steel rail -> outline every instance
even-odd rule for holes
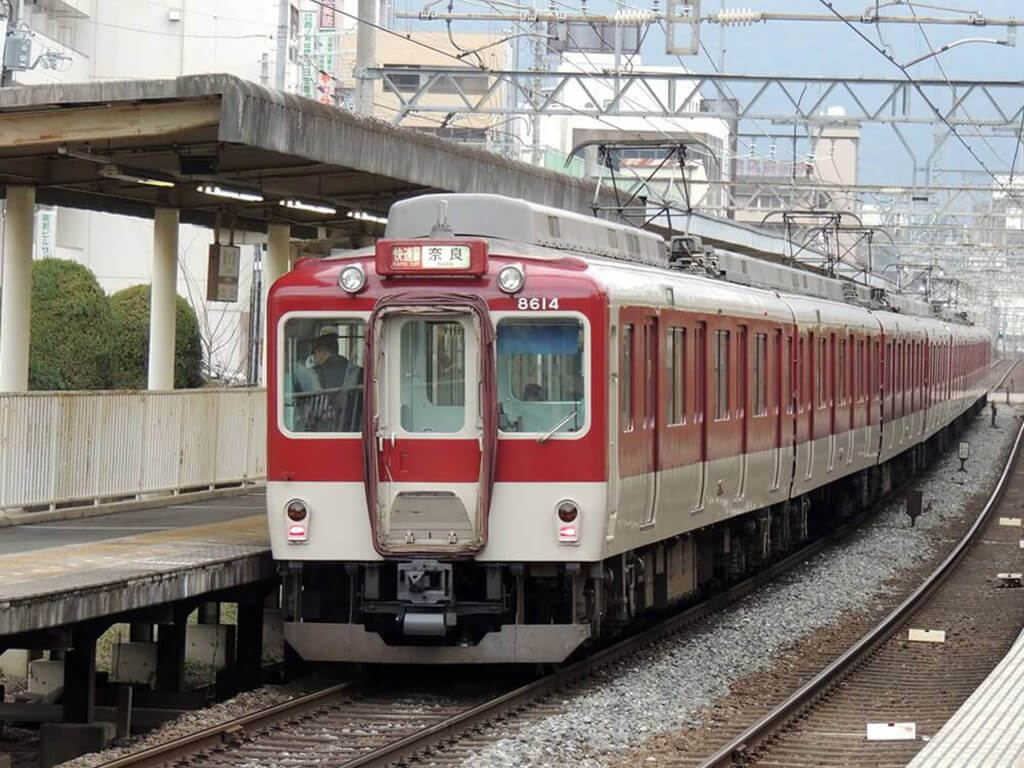
[[[698,604],[568,666],[394,742],[342,763],[343,768],[366,768],[370,766],[387,766],[404,757],[423,751],[436,744],[564,687],[625,655],[681,630],[754,592],[760,586],[819,552],[832,541],[844,535],[861,521],[863,515],[858,517],[775,563],[763,571]],[[330,699],[366,683],[369,678],[364,677],[345,682],[205,729],[198,732],[102,763],[96,768],[152,768],[190,757],[205,750],[220,749],[242,742],[253,732],[330,706]]]
[[[284,720],[291,720],[308,712],[329,706],[329,700],[365,682],[367,678],[361,677],[268,707],[249,714],[149,748],[125,755],[99,765],[98,768],[153,768],[175,760],[189,757],[200,751],[222,747],[246,738],[248,729],[263,728]]]
[[[1008,368],[1002,375],[996,384],[992,386],[989,390],[990,393],[994,393],[1001,387],[1002,387],[1008,377],[1015,369],[1020,362],[1019,360],[1011,360],[1011,364]]]
[[[883,504],[895,496],[895,490],[872,507],[756,574],[697,604],[552,673],[395,741],[340,764],[344,768],[382,768],[425,750],[563,688],[615,661],[676,633],[742,599],[778,576],[792,569],[850,533]],[[294,699],[159,745],[102,764],[97,768],[152,768],[193,756],[201,751],[227,747],[244,741],[253,732],[330,706],[330,699],[366,683],[370,678],[363,677]],[[1021,441],[1022,432],[1018,434],[1013,455]],[[1002,487],[1006,474],[1005,469],[998,488]]]
[[[1013,446],[994,490],[973,524],[950,553],[917,589],[879,623],[832,663],[764,717],[752,725],[713,755],[700,764],[699,768],[729,768],[737,762],[746,765],[759,745],[771,738],[794,718],[811,706],[898,629],[914,610],[922,605],[953,571],[980,532],[992,511],[999,503],[1017,459],[1024,435],[1024,420],[1021,420]]]
[[[342,764],[342,768],[385,768],[495,719],[507,712],[525,707],[531,702],[554,693],[619,659],[680,631],[745,597],[776,577],[798,566],[833,542],[844,537],[857,527],[886,500],[881,500],[878,505],[855,516],[850,520],[758,573],[690,608],[550,674],[436,724]]]

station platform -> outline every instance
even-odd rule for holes
[[[261,490],[190,503],[116,513],[100,517],[5,527],[0,543],[0,647],[19,647],[19,636],[87,621],[106,618],[274,579],[276,574],[271,556],[265,517],[265,497]]]
[[[1024,719],[1024,631],[1022,631],[1005,657],[952,717],[914,758],[906,768],[1018,768],[1024,765],[1024,728],[1020,727]]]

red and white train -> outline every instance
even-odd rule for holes
[[[418,663],[562,661],[586,642],[624,625],[644,610],[661,607],[743,574],[805,539],[816,523],[864,506],[949,440],[949,427],[982,402],[991,349],[987,333],[969,325],[873,307],[862,288],[828,278],[727,253],[730,275],[771,288],[737,284],[671,259],[664,241],[652,233],[496,195],[429,195],[397,203],[376,246],[300,263],[272,287],[268,311],[269,433],[267,500],[273,551],[285,578],[285,639],[306,660]]]

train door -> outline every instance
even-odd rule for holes
[[[836,404],[837,394],[836,390],[837,352],[836,334],[830,334],[828,338],[829,342],[828,349],[824,351],[827,369],[823,372],[827,410],[826,416],[829,429],[828,450],[828,461],[827,468],[830,473],[834,467],[836,448]]]
[[[816,347],[816,337],[814,333],[808,333],[806,349],[807,354],[803,357],[804,379],[802,383],[804,398],[807,408],[807,460],[805,470],[805,480],[809,480],[813,473],[816,433],[815,427],[816,393],[815,383],[817,378],[815,374],[819,356]]]
[[[737,492],[737,498],[743,498],[745,491],[745,482],[747,473],[748,459],[751,403],[750,402],[750,387],[748,329],[747,325],[740,325],[738,331],[737,369],[738,373],[738,407],[737,418],[739,422],[740,434],[739,459],[739,474]]]
[[[622,325],[620,360],[620,409],[619,470],[621,478],[619,493],[620,514],[625,513],[642,525],[653,523],[657,497],[658,439],[658,381],[663,375],[660,364],[657,315],[648,310],[624,308],[620,316]]]
[[[481,359],[493,358],[493,339],[482,340],[481,323],[471,310],[399,307],[378,315],[372,327],[373,369],[367,373],[375,383],[367,401],[376,422],[376,434],[366,436],[376,478],[368,478],[376,493],[373,521],[378,549],[383,553],[449,553],[478,551],[486,542],[486,519],[490,488],[488,453],[494,450],[493,433],[497,428],[485,414],[494,409],[493,362],[481,366]]]
[[[661,349],[657,315],[646,317],[643,322],[643,355],[642,364],[644,372],[643,381],[642,426],[644,459],[646,480],[646,496],[645,509],[642,525],[653,524],[657,501],[658,487],[658,471],[659,421],[658,416],[659,388],[658,383],[663,373],[662,367],[659,363]]]
[[[698,431],[698,436],[700,472],[700,486],[698,490],[696,509],[702,509],[704,505],[704,497],[707,481],[708,442],[707,437],[707,416],[708,412],[707,397],[708,387],[707,383],[708,361],[706,322],[697,322],[695,328],[694,350],[695,358],[695,376],[694,417]]]
[[[776,329],[773,340],[772,361],[774,368],[774,374],[772,383],[773,389],[774,430],[773,441],[775,457],[771,486],[771,490],[779,489],[782,461],[782,427],[786,412],[786,398],[784,392],[784,384],[788,370],[789,361],[792,355],[792,336],[788,337],[786,351],[783,347],[783,334],[781,329]]]

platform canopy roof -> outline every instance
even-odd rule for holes
[[[283,92],[272,90],[230,75],[214,74],[165,79],[34,85],[0,88],[0,196],[11,183],[36,186],[36,202],[150,218],[158,206],[179,208],[181,222],[250,231],[265,231],[269,222],[290,222],[293,236],[308,238],[349,233],[377,234],[382,230],[349,212],[383,216],[395,200],[431,191],[496,193],[581,213],[592,213],[596,187],[593,182],[523,163]],[[674,227],[703,237],[708,243],[774,259],[785,258],[790,247],[777,235],[731,221],[695,213],[673,218]],[[260,201],[214,196],[198,190],[205,185],[260,196]],[[282,199],[335,207],[336,214],[284,207]],[[606,209],[616,203],[611,191],[603,188],[597,198]]]
[[[495,192],[586,213],[594,196],[594,184],[428,135],[256,85],[229,75],[193,75],[173,79],[25,86],[0,89],[0,190],[11,184],[35,185],[39,203],[150,217],[157,206],[179,207],[182,221],[214,227],[220,214],[222,226],[262,231],[268,222],[283,221],[315,233],[315,226],[359,228],[349,210],[384,215],[394,200],[428,191]],[[214,196],[198,191],[204,185],[260,194],[264,200],[243,200]],[[282,207],[279,201],[296,199],[335,207],[335,215]]]

